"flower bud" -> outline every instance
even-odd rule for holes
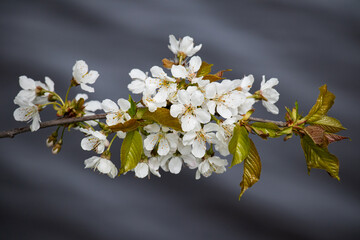
[[[52,153],[55,154],[59,153],[61,149],[62,144],[63,142],[61,138],[54,146],[52,149]]]

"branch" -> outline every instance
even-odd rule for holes
[[[276,121],[264,119],[252,117],[250,117],[249,120],[252,121],[260,122],[269,123],[273,123],[280,127],[285,127],[287,126],[286,122],[278,121]]]
[[[78,122],[88,121],[91,120],[102,119],[106,118],[106,113],[102,113],[104,114],[99,114],[88,116],[81,117],[77,118],[64,118],[43,122],[40,124],[40,128],[45,128],[60,125],[68,124]],[[12,138],[16,135],[22,133],[29,132],[31,127],[27,126],[20,128],[16,128],[11,130],[0,132],[0,138]]]
[[[98,114],[76,118],[64,118],[42,122],[40,125],[40,129],[55,126],[68,124],[73,123],[86,121],[100,119],[105,119],[106,117],[106,113],[101,113],[103,114]],[[27,127],[17,128],[11,130],[0,132],[0,138],[13,138],[15,135],[27,132],[31,131],[30,130],[30,126],[25,126]],[[264,122],[268,122],[273,123],[281,127],[286,127],[286,122],[268,120],[259,118],[250,117],[249,120],[251,121]]]

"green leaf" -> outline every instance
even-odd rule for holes
[[[261,163],[259,155],[255,146],[252,140],[250,138],[250,148],[248,156],[244,161],[244,170],[242,182],[240,183],[241,191],[239,196],[239,200],[247,189],[249,188],[259,180],[261,171]]]
[[[137,130],[135,131],[129,132],[127,133],[125,138],[123,141],[121,148],[121,163],[120,174],[126,173],[130,170],[134,169],[140,160],[143,152],[143,145],[142,138],[139,132]]]
[[[129,99],[128,100],[130,103],[130,110],[129,108],[128,112],[131,117],[134,117],[136,113],[136,109],[137,110],[136,104],[133,100],[131,96],[132,95],[129,95]]]
[[[170,110],[165,108],[158,108],[155,112],[151,112],[146,109],[145,110],[141,110],[141,116],[139,115],[140,118],[146,120],[154,121],[160,124],[161,125],[172,128],[173,129],[176,131],[182,131],[181,126],[181,125],[178,118],[173,118],[170,113]]]
[[[339,161],[336,156],[330,153],[329,152],[327,148],[319,147],[321,146],[316,145],[313,141],[309,136],[306,135],[301,138],[301,145],[303,149],[305,156],[307,164],[308,171],[309,175],[310,173],[311,168],[317,168],[326,170],[332,177],[338,179],[336,180],[340,180],[339,175],[338,177],[339,171]]]
[[[135,119],[131,119],[123,123],[119,123],[115,125],[107,126],[114,132],[121,131],[126,132],[130,132],[136,130],[140,125],[140,123]]]
[[[208,64],[207,62],[203,61],[201,66],[197,73],[197,77],[199,77],[207,75],[211,72],[211,66],[212,68],[213,64]]]
[[[228,146],[229,152],[233,155],[233,159],[230,168],[240,163],[248,156],[250,147],[250,141],[247,130],[244,126],[236,125],[233,132],[233,135],[230,141]]]
[[[304,118],[306,119],[308,123],[314,122],[320,119],[327,114],[328,110],[331,108],[334,103],[335,97],[335,95],[327,90],[327,88],[326,84],[319,88],[320,92],[320,93],[317,100],[315,104],[309,112],[307,116]]]
[[[345,129],[347,128],[343,127],[339,120],[336,119],[328,116],[322,116],[321,118],[313,122],[311,122],[311,125],[318,125],[328,132],[335,133]]]
[[[262,137],[268,137],[275,138],[280,136],[277,134],[280,130],[280,129],[277,125],[273,123],[256,122],[252,124],[251,123],[251,127],[255,132],[255,133]]]

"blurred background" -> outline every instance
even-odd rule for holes
[[[342,133],[353,139],[334,144],[329,148],[340,160],[340,183],[323,171],[315,169],[308,175],[299,139],[295,138],[284,143],[282,139],[263,140],[253,137],[262,160],[262,177],[238,202],[239,186],[242,176],[242,165],[230,169],[224,174],[195,181],[195,171],[184,170],[178,175],[163,173],[162,178],[136,179],[131,173],[113,180],[108,177],[84,168],[83,161],[94,154],[81,150],[80,143],[83,136],[77,132],[65,133],[63,149],[58,155],[53,155],[44,142],[54,129],[44,129],[32,134],[21,134],[12,139],[0,139],[0,239],[242,239],[360,239],[360,164],[358,152],[359,118],[360,22],[360,1],[319,0],[287,1],[283,0],[193,1],[187,0],[177,1],[161,0],[151,1],[39,0],[1,0],[0,5],[0,34],[1,112],[0,116],[1,130],[24,126],[13,119],[13,99],[19,90],[18,76],[24,75],[43,82],[46,75],[54,81],[56,91],[64,96],[72,75],[72,67],[76,60],[84,59],[91,69],[99,71],[100,77],[94,85],[96,92],[88,95],[90,100],[116,99],[128,96],[129,71],[134,67],[147,71],[154,65],[161,65],[161,58],[173,56],[167,47],[169,34],[173,34],[178,38],[188,35],[194,38],[196,44],[202,43],[203,47],[198,54],[203,60],[214,64],[214,70],[234,69],[225,75],[232,80],[252,73],[256,80],[252,91],[259,89],[262,75],[279,78],[280,84],[275,88],[280,92],[279,115],[271,115],[258,104],[254,116],[283,121],[285,106],[292,107],[295,101],[299,101],[300,111],[306,114],[316,100],[319,87],[326,83],[337,99],[329,115],[340,119],[349,130]],[[113,149],[113,162],[120,167],[119,152],[121,142],[117,141]],[[43,121],[54,118],[50,108],[43,111],[41,117]],[[72,97],[81,91],[79,87],[70,93]]]

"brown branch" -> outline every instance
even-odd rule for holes
[[[280,127],[285,127],[287,126],[286,122],[278,121],[276,121],[264,119],[252,117],[250,117],[249,120],[252,121],[260,122],[269,123],[273,123]]]
[[[103,114],[99,114],[88,116],[76,118],[64,118],[43,122],[40,124],[40,128],[45,128],[55,126],[68,124],[73,123],[86,121],[106,118],[106,113],[101,113]],[[11,130],[0,132],[0,138],[12,138],[16,135],[22,133],[29,132],[31,127],[27,126],[20,128],[16,128]],[[248,119],[251,121],[263,122],[268,123],[273,123],[281,127],[286,127],[286,122],[268,120],[259,118],[251,117]]]
[[[107,118],[106,117],[106,113],[102,113],[104,114],[99,114],[88,116],[81,117],[77,118],[64,118],[43,122],[40,124],[40,128],[45,128],[54,126],[67,124],[92,120],[101,119]],[[31,127],[27,126],[20,128],[16,128],[11,130],[0,132],[0,138],[12,138],[16,135],[22,133],[29,132]]]

